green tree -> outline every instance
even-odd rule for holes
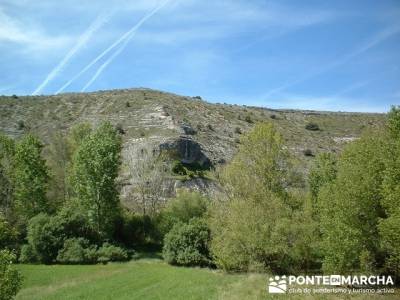
[[[53,199],[53,201],[57,203],[61,206],[70,198],[70,189],[68,181],[68,173],[70,166],[71,158],[71,154],[70,145],[67,139],[61,131],[56,131],[51,137],[49,146],[47,150],[48,150],[47,160],[51,174],[51,179],[49,189],[49,198]]]
[[[387,123],[389,130],[390,134],[395,138],[400,138],[400,106],[392,106],[392,107],[388,114]]]
[[[73,189],[77,198],[86,212],[93,227],[100,233],[105,236],[109,236],[112,231],[113,223],[119,211],[119,200],[118,193],[115,181],[117,177],[120,164],[121,138],[110,123],[104,123],[93,133],[85,138],[76,151],[73,158],[73,167],[71,179]]]
[[[292,242],[291,223],[291,216],[294,207],[298,206],[294,198],[289,195],[290,181],[290,167],[287,150],[285,150],[282,137],[271,123],[263,123],[255,126],[249,134],[243,137],[237,154],[232,161],[221,173],[221,178],[228,195],[228,200],[216,202],[210,210],[210,223],[212,238],[211,249],[217,265],[227,270],[248,270],[267,269],[277,271],[287,271],[293,263],[290,256]]]
[[[320,189],[325,185],[331,182],[336,178],[337,168],[337,159],[335,155],[331,153],[320,153],[316,158],[312,167],[310,171],[309,178],[309,184],[311,195],[312,200],[314,205],[317,200]]]
[[[53,210],[46,196],[49,178],[48,171],[45,161],[42,157],[41,154],[43,146],[39,139],[29,134],[24,137],[16,146],[14,161],[15,167],[14,173],[15,185],[15,192],[14,192],[17,209],[26,220],[41,212],[47,212]]]
[[[92,132],[92,128],[90,124],[86,123],[75,124],[70,130],[67,139],[69,151],[72,155],[78,149],[81,144],[85,139],[85,138],[89,137]]]
[[[13,299],[20,289],[21,288],[22,278],[21,274],[12,266],[13,261],[15,261],[15,255],[11,252],[7,250],[0,250],[0,300],[8,300]]]
[[[0,211],[2,211],[5,217],[9,219],[11,216],[13,208],[14,190],[14,183],[13,179],[14,169],[14,164],[15,144],[12,139],[0,134]]]
[[[383,196],[382,205],[385,215],[379,222],[379,229],[381,245],[388,257],[385,263],[388,272],[400,276],[400,107],[392,107],[392,109],[388,115],[389,133],[388,143],[384,158],[385,168],[382,189]]]
[[[321,189],[318,199],[320,210],[321,229],[323,241],[322,246],[325,255],[323,265],[324,272],[349,272],[361,269],[367,256],[372,260],[367,264],[375,264],[379,258],[380,248],[378,234],[378,219],[384,216],[382,211],[381,202],[383,198],[381,190],[385,166],[383,160],[385,153],[385,140],[381,132],[369,132],[363,135],[361,139],[350,144],[345,148],[339,159],[337,169],[337,179]]]

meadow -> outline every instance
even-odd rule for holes
[[[340,299],[399,299],[400,295],[398,291],[395,295],[380,296],[364,295],[343,296],[331,294],[323,296],[281,295],[269,295],[266,289],[268,274],[229,274],[221,271],[204,268],[192,268],[171,266],[156,258],[145,258],[123,263],[115,263],[92,265],[33,265],[21,264],[16,266],[24,277],[23,286],[15,299],[19,300],[26,299],[32,300],[37,299],[165,299],[222,299],[238,299],[325,299],[329,300]]]

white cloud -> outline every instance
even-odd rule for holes
[[[42,51],[46,50],[49,51],[62,48],[71,43],[71,37],[63,36],[52,36],[48,34],[38,26],[31,24],[24,23],[21,21],[13,18],[8,15],[0,8],[0,42],[5,43],[17,44],[25,48],[19,48],[25,51]]]

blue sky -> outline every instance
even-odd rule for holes
[[[0,0],[0,94],[48,94],[123,88],[146,87],[191,96],[199,95],[211,102],[222,102],[280,108],[291,108],[325,110],[383,112],[388,110],[391,104],[400,104],[400,0],[311,1],[225,0],[214,1],[200,0],[110,0],[67,0],[63,1],[45,0]]]

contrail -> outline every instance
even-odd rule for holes
[[[166,0],[160,5],[154,9],[148,14],[141,19],[131,30],[130,34],[125,40],[118,50],[113,53],[113,55],[108,58],[98,69],[94,75],[87,83],[80,92],[84,92],[98,77],[102,72],[125,48],[129,42],[135,35],[138,29],[149,19],[161,9],[170,1]]]
[[[43,89],[49,82],[55,78],[62,69],[69,61],[88,41],[95,32],[107,21],[111,14],[111,13],[104,14],[104,13],[98,16],[90,25],[86,30],[80,37],[77,43],[65,56],[53,70],[49,73],[45,79],[36,89],[31,95],[36,95],[43,90]]]
[[[84,68],[77,74],[59,89],[56,93],[57,94],[61,92],[96,63],[107,54],[125,40],[129,40],[133,37],[135,32],[150,18],[168,3],[171,0],[166,0],[159,6],[154,9],[148,14],[144,17],[134,26],[125,33],[116,41],[100,54],[93,60]],[[116,57],[115,52],[110,58],[98,69],[96,73],[90,81],[85,85],[84,89],[86,89],[100,74],[105,67]],[[125,46],[126,46],[127,42],[126,41],[120,49],[116,51],[117,55],[122,51]]]
[[[97,78],[108,65],[109,64],[110,64],[115,57],[119,55],[126,46],[130,40],[135,34],[135,32],[133,32],[131,36],[128,38],[126,38],[122,45],[116,51],[99,67],[94,75],[87,83],[82,89],[81,92],[84,92]]]

